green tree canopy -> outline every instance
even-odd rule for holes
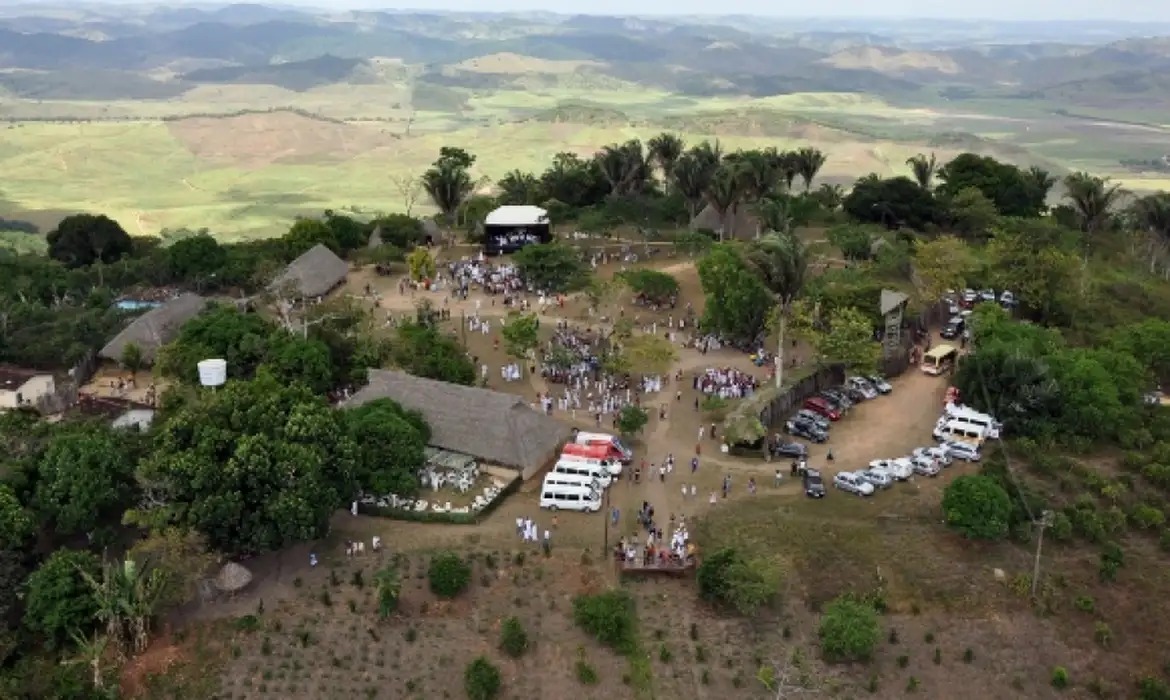
[[[181,280],[190,283],[196,283],[209,279],[222,272],[228,261],[228,251],[207,233],[201,233],[196,235],[176,241],[165,249],[167,262],[171,272]]]
[[[627,405],[622,408],[617,417],[617,426],[620,433],[624,437],[631,437],[640,433],[648,422],[649,416],[645,409],[637,406]]]
[[[701,323],[703,328],[729,339],[742,342],[754,342],[763,333],[773,303],[772,296],[757,273],[744,260],[735,244],[723,243],[715,246],[700,261],[698,266],[700,280],[706,300],[705,310]]]
[[[1011,498],[994,479],[981,475],[973,474],[960,476],[947,486],[943,493],[942,507],[947,524],[969,538],[993,540],[1005,538],[1008,532],[1012,510]]]
[[[55,648],[67,642],[71,632],[91,630],[96,624],[97,603],[89,586],[84,579],[85,575],[100,576],[100,564],[95,556],[87,552],[68,549],[57,549],[29,577],[27,588],[24,621],[26,627],[42,636],[47,646]]]
[[[462,347],[452,338],[429,325],[410,322],[399,325],[391,345],[390,359],[393,364],[407,372],[416,376],[465,385],[474,384],[476,377],[476,369]]]
[[[817,354],[822,362],[835,362],[844,364],[851,372],[870,374],[876,371],[876,365],[881,353],[880,345],[875,341],[873,324],[869,316],[855,308],[843,307],[832,311],[829,316],[827,328],[816,333],[813,339]]]
[[[506,350],[510,356],[517,358],[525,358],[529,351],[535,349],[539,343],[539,331],[540,323],[536,314],[523,314],[516,312],[512,312],[507,317],[501,330]]]
[[[1025,171],[1015,166],[997,161],[993,158],[964,152],[938,170],[938,176],[942,183],[938,188],[940,192],[953,198],[969,188],[977,189],[994,204],[999,213],[1004,216],[1021,217],[1036,217],[1046,210],[1046,199],[1052,183],[1043,172]]]
[[[843,202],[843,210],[858,222],[879,224],[891,229],[903,226],[922,231],[927,225],[937,223],[940,218],[940,207],[932,193],[906,177],[881,179],[876,176],[868,176],[858,180]]]
[[[13,489],[8,484],[0,483],[0,550],[20,550],[26,545],[34,530],[34,522],[32,516],[20,501]]]
[[[62,534],[90,533],[104,520],[118,517],[135,494],[134,465],[138,458],[137,436],[96,424],[65,428],[57,434],[37,463],[37,483],[34,501],[36,509]]]
[[[826,605],[823,611],[818,632],[822,652],[826,660],[836,662],[865,661],[872,657],[880,638],[881,630],[878,615],[873,605],[847,595],[838,597]]]
[[[620,273],[619,279],[636,294],[653,304],[665,305],[676,299],[679,292],[679,284],[677,279],[670,274],[648,268],[637,268]]]
[[[157,524],[170,523],[204,533],[211,545],[226,552],[257,552],[277,549],[293,542],[319,538],[327,532],[330,514],[354,495],[354,445],[341,426],[342,415],[301,384],[284,384],[264,370],[253,381],[232,381],[216,392],[207,392],[176,410],[158,430],[153,453],[141,464],[139,475],[157,508],[140,514],[138,519]]]
[[[104,215],[77,214],[63,218],[55,229],[47,234],[49,257],[62,263],[69,268],[83,267],[98,262],[110,264],[131,253],[133,246],[133,241],[123,228],[115,221]]]
[[[547,244],[525,246],[513,255],[513,261],[524,278],[536,289],[552,292],[571,292],[582,288],[588,283],[588,271],[577,249],[557,242]]]
[[[380,496],[391,494],[409,497],[416,493],[419,486],[418,475],[425,463],[425,449],[430,439],[430,429],[420,413],[407,410],[390,399],[381,399],[344,411],[346,431],[355,448],[355,479],[363,492]]]

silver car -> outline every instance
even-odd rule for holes
[[[877,468],[871,468],[858,472],[857,475],[878,489],[886,489],[893,485],[894,479],[890,473],[883,469]]]
[[[955,441],[940,441],[940,447],[945,448],[951,457],[969,462],[977,462],[981,461],[981,455],[978,449],[973,446],[966,443]]]
[[[924,457],[932,459],[941,466],[946,467],[950,466],[952,462],[948,449],[940,445],[935,447],[924,447],[916,448],[911,455],[914,457]]]
[[[936,476],[940,473],[941,469],[937,462],[933,458],[926,456],[914,456],[910,458],[911,465],[915,474],[923,476],[932,477]]]
[[[833,482],[834,486],[841,490],[861,496],[871,496],[875,491],[875,487],[870,483],[858,475],[850,472],[840,472],[834,477]]]

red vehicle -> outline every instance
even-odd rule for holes
[[[615,454],[615,450],[607,445],[567,443],[562,450],[562,454],[600,460],[619,460],[621,455]]]
[[[821,397],[810,397],[804,402],[803,408],[807,409],[832,421],[839,421],[842,415]]]

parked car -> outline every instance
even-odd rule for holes
[[[875,468],[884,470],[891,474],[893,478],[899,481],[907,481],[913,474],[913,468],[908,459],[901,458],[899,459],[879,459],[870,462],[869,468]]]
[[[790,435],[808,440],[818,444],[824,443],[829,439],[829,433],[811,421],[800,417],[795,417],[786,423],[785,428]]]
[[[875,488],[882,489],[888,488],[893,485],[894,479],[892,475],[884,469],[872,467],[863,471],[857,472],[857,475],[874,486]]]
[[[873,399],[878,397],[879,393],[873,385],[864,377],[856,376],[848,379],[847,384],[850,388],[860,393],[863,399]]]
[[[814,396],[805,400],[803,407],[832,421],[838,421],[842,418],[840,411],[822,397]]]
[[[817,499],[824,498],[827,492],[821,475],[819,471],[811,469],[804,470],[802,478],[803,485],[806,496]]]
[[[835,388],[835,391],[844,395],[849,401],[855,405],[864,401],[868,398],[863,391],[848,384],[844,385],[845,386]]]
[[[972,308],[977,302],[979,298],[978,292],[972,289],[965,289],[960,300],[960,304],[963,308],[968,309]]]
[[[928,456],[916,456],[909,458],[914,473],[923,476],[932,477],[936,476],[940,473],[941,468],[935,460]]]
[[[870,483],[858,475],[851,472],[840,472],[834,477],[833,482],[835,487],[844,491],[861,496],[871,496],[875,491],[875,487]]]
[[[878,392],[883,395],[890,394],[893,387],[882,377],[875,375],[871,375],[866,377]]]
[[[807,458],[808,454],[808,450],[807,446],[801,443],[793,442],[777,442],[772,445],[771,449],[773,456],[793,458]]]
[[[994,288],[987,288],[980,291],[979,296],[979,302],[995,302],[997,298]]]
[[[953,340],[962,335],[966,328],[966,320],[960,316],[953,316],[944,326],[940,332],[940,336],[946,339]]]
[[[852,400],[848,397],[847,393],[838,388],[829,388],[820,392],[821,396],[829,399],[837,404],[841,412],[847,412],[853,405]]]
[[[805,409],[800,409],[794,416],[794,418],[799,417],[811,422],[822,430],[827,431],[831,429],[831,421],[812,411]]]
[[[950,456],[954,459],[958,459],[970,462],[976,462],[981,461],[981,455],[978,449],[972,445],[966,443],[955,441],[940,441],[940,446],[946,448]]]
[[[914,457],[927,457],[934,460],[941,466],[946,467],[951,465],[952,461],[948,449],[942,446],[924,447],[916,448],[911,455]]]
[[[1017,300],[1014,295],[1014,293],[1008,290],[1003,290],[999,297],[999,303],[1002,308],[1010,310],[1017,305]]]

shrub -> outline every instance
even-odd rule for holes
[[[506,654],[514,658],[520,657],[527,650],[529,643],[528,636],[519,619],[515,617],[509,617],[503,623],[501,629],[501,640],[500,645]]]
[[[1140,504],[1134,508],[1130,515],[1132,521],[1137,527],[1148,530],[1156,529],[1162,527],[1165,522],[1165,516],[1160,510],[1152,506],[1144,504]]]
[[[427,573],[430,590],[435,594],[444,598],[454,598],[464,591],[470,583],[472,573],[471,568],[461,557],[452,552],[445,552],[437,555],[431,560]]]
[[[1012,512],[1012,503],[1008,494],[994,478],[981,475],[965,475],[959,477],[946,487],[942,501],[942,506],[947,524],[961,532],[969,538],[995,540],[1004,538],[1008,533]]]
[[[1170,685],[1160,679],[1153,677],[1143,677],[1137,682],[1138,696],[1138,700],[1170,700]]]
[[[941,648],[935,646],[933,658],[933,663],[936,665],[941,665],[942,661],[942,657]]]
[[[1058,690],[1062,690],[1068,687],[1069,683],[1070,683],[1068,671],[1064,667],[1058,666],[1052,670],[1051,677],[1051,685]]]
[[[575,663],[575,673],[578,681],[585,685],[596,685],[599,681],[599,677],[596,669],[589,664],[583,655],[579,655]]]
[[[908,655],[901,655],[897,657],[897,665],[901,668],[907,668],[909,663],[909,659]]]
[[[1083,612],[1091,613],[1095,611],[1095,601],[1091,596],[1085,595],[1080,595],[1075,598],[1074,605],[1077,609]]]
[[[731,607],[741,614],[750,616],[773,600],[780,585],[780,571],[773,561],[763,558],[748,559],[733,548],[722,548],[704,559],[696,572],[701,596],[711,602]]]
[[[877,613],[872,606],[858,601],[851,596],[841,596],[831,602],[826,606],[820,622],[819,633],[822,651],[826,659],[832,661],[843,661],[866,660],[870,658],[880,638],[880,626]]]
[[[1104,621],[1099,621],[1095,623],[1094,632],[1094,639],[1099,646],[1107,649],[1111,646],[1112,640],[1112,633],[1110,628]]]
[[[1099,574],[1102,581],[1114,581],[1120,568],[1124,565],[1124,552],[1118,544],[1110,542],[1105,544],[1101,553],[1100,558]]]
[[[480,656],[470,663],[465,669],[464,680],[465,689],[469,700],[492,700],[498,695],[501,685],[501,675],[497,667],[492,664],[487,658]]]
[[[967,648],[964,652],[963,657],[963,661],[968,664],[974,662],[975,656],[973,649]]]
[[[573,619],[576,624],[604,644],[623,654],[629,655],[636,652],[637,648],[635,604],[633,600],[626,591],[614,590],[598,594],[579,596],[573,600]]]

